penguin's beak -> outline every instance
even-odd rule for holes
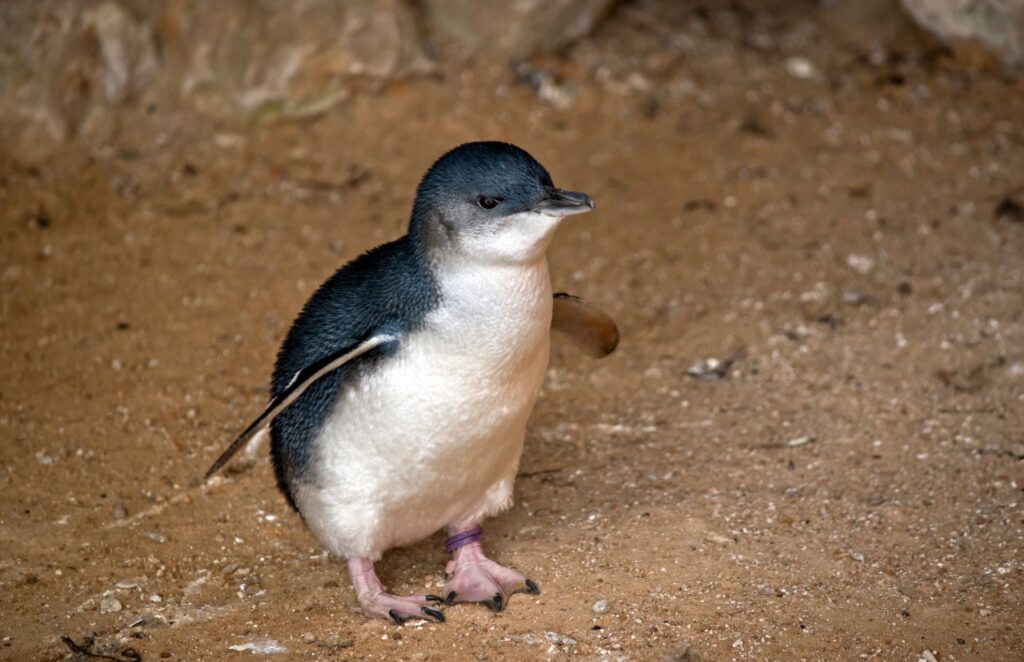
[[[569,191],[556,188],[547,189],[545,197],[533,206],[531,210],[551,216],[565,216],[587,212],[594,209],[594,203],[591,197],[585,193]]]

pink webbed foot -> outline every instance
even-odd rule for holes
[[[482,603],[494,611],[501,611],[505,606],[510,595],[520,592],[535,595],[540,593],[538,585],[515,570],[502,566],[486,557],[479,542],[474,540],[454,550],[454,560],[449,562],[446,570],[450,577],[442,592],[445,597],[444,604],[449,605],[456,603]]]
[[[363,614],[368,617],[385,618],[399,625],[410,619],[434,620],[441,623],[445,622],[444,613],[433,606],[444,601],[440,596],[426,594],[407,596],[397,596],[387,593],[383,585],[375,574],[372,561],[365,559],[348,559],[349,570]]]

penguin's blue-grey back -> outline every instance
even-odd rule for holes
[[[427,263],[422,244],[411,234],[377,247],[338,269],[309,299],[289,331],[278,354],[272,381],[272,398],[282,392],[298,372],[345,347],[354,346],[372,336],[382,333],[398,336],[414,331],[425,316],[438,302],[436,283]],[[278,485],[290,504],[295,508],[291,482],[307,472],[316,436],[344,388],[394,349],[395,343],[389,343],[367,353],[318,380],[274,420],[271,426],[271,454]]]

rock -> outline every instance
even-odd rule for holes
[[[284,3],[270,0],[202,2],[110,0],[89,3],[75,0],[41,0],[37,2],[0,3],[0,143],[18,161],[37,162],[54,153],[66,141],[80,137],[94,142],[112,139],[117,125],[114,110],[129,103],[163,108],[184,102],[214,116],[243,116],[259,120],[305,118],[325,112],[347,98],[356,79],[386,80],[433,71],[433,64],[424,53],[410,9],[403,0],[300,0]]]
[[[102,599],[100,603],[100,613],[104,614],[120,612],[123,607],[121,602],[117,599],[111,596],[109,596]]]
[[[478,2],[474,0],[424,0],[423,4],[428,20],[440,32],[485,55],[507,60],[526,58],[540,52],[556,50],[590,33],[611,8],[615,0],[531,0],[502,3]]]
[[[178,10],[173,23],[179,28],[173,35],[174,58],[179,69],[180,93],[205,112],[217,115],[224,104],[257,120],[299,119],[322,114],[347,98],[354,79],[385,80],[433,71],[433,65],[423,52],[409,8],[400,0],[356,0],[341,2],[334,0],[304,0],[286,3],[266,1],[230,0],[222,2],[167,5],[168,11]]]
[[[592,611],[597,614],[602,614],[606,613],[609,609],[609,605],[608,600],[602,599],[595,602],[592,606]]]
[[[156,39],[150,26],[115,2],[79,3],[66,0],[51,0],[31,3],[5,3],[0,12],[0,25],[4,26],[5,49],[9,55],[0,62],[0,86],[6,89],[4,102],[0,107],[0,137],[16,157],[31,159],[46,158],[61,142],[78,135],[101,139],[109,138],[114,127],[108,108],[124,103],[156,79],[159,69]]]
[[[919,24],[949,44],[967,40],[976,41],[991,50],[1007,65],[1024,69],[1024,0],[901,0],[902,6]]]

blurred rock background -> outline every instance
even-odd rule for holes
[[[511,2],[475,2],[471,0],[219,0],[44,0],[7,2],[0,5],[0,145],[17,161],[34,162],[52,155],[69,139],[107,140],[117,129],[116,108],[128,104],[163,111],[185,105],[208,116],[259,122],[310,118],[331,109],[354,93],[412,76],[434,73],[438,58],[476,56],[519,62],[543,52],[555,52],[591,32],[603,20],[615,17],[616,0],[515,0]],[[808,12],[821,7],[833,13],[832,23],[840,31],[866,24],[848,17],[870,15],[881,36],[906,20],[899,8],[950,46],[980,46],[1014,71],[1024,65],[1024,0],[807,0]],[[558,102],[558,92],[528,68],[523,71],[550,101]]]

